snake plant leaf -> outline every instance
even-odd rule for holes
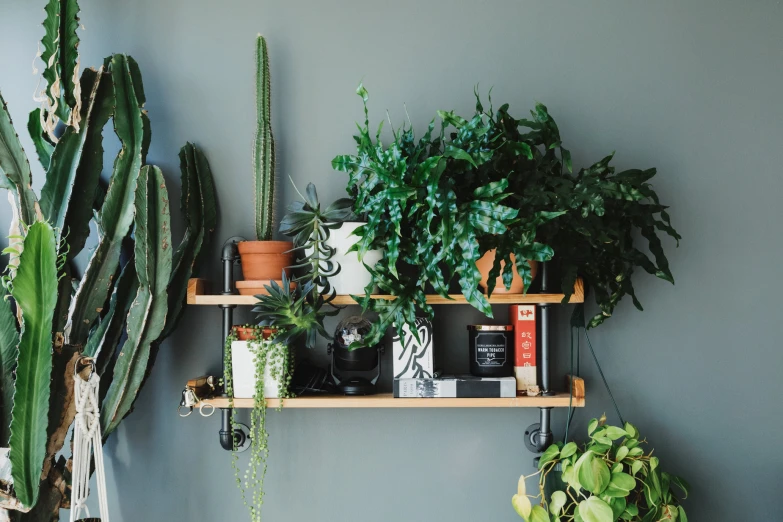
[[[86,213],[84,209],[91,211],[88,205],[84,205],[82,199],[71,199],[75,188],[78,170],[82,170],[83,177],[86,169],[82,167],[82,161],[90,167],[88,179],[89,187],[93,191],[102,167],[102,131],[111,114],[112,102],[111,97],[105,95],[112,90],[110,86],[111,78],[103,78],[103,70],[86,69],[82,75],[81,86],[83,94],[81,124],[78,128],[70,126],[66,129],[55,148],[41,193],[40,204],[44,217],[62,234],[71,233],[64,229],[67,215],[72,207],[80,207],[87,220],[84,224],[89,235],[89,222],[91,212]],[[98,149],[94,152],[87,146],[88,137],[93,145],[98,140]],[[86,240],[86,236],[82,236],[81,245]],[[76,255],[78,251],[70,254]]]
[[[77,0],[49,0],[45,8],[46,15],[43,25],[45,33],[41,41],[42,49],[41,58],[45,65],[43,77],[47,84],[46,92],[51,107],[55,108],[58,115],[63,121],[68,121],[68,109],[77,108],[78,94],[77,88],[78,82],[78,67],[79,59],[78,52],[79,38],[77,32],[79,25],[79,8]],[[78,112],[73,115],[78,125]]]
[[[14,196],[20,220],[27,226],[36,221],[37,211],[37,200],[31,186],[32,177],[29,163],[13,125],[6,103],[0,93],[0,188],[5,188],[11,191]]]
[[[0,447],[8,447],[14,391],[14,377],[13,372],[17,362],[18,354],[19,336],[16,319],[11,308],[11,303],[5,290],[0,287]]]
[[[112,279],[119,261],[122,241],[128,234],[133,223],[136,185],[149,142],[148,121],[137,93],[140,87],[134,84],[133,77],[138,78],[138,69],[132,59],[123,55],[114,55],[110,61],[110,70],[115,92],[114,128],[122,147],[115,161],[113,173],[100,214],[99,230],[100,238],[86,269],[71,305],[65,335],[67,344],[83,345],[93,324],[105,305],[112,287]]]
[[[170,227],[169,201],[162,172],[159,168],[145,165],[139,176],[135,202],[136,208],[135,231],[135,267],[139,284],[138,291],[129,311],[127,321],[127,339],[117,359],[111,384],[102,406],[101,423],[104,435],[110,434],[130,411],[146,374],[150,353],[150,345],[159,337],[164,327],[168,308],[167,289],[171,274],[172,262]]]
[[[54,150],[54,146],[49,139],[48,134],[44,131],[41,120],[41,109],[37,108],[30,113],[28,120],[28,132],[35,146],[39,161],[45,172],[49,169],[52,154]]]
[[[16,494],[21,503],[30,508],[36,503],[46,447],[52,361],[52,342],[51,329],[57,297],[57,245],[53,228],[46,222],[36,222],[28,228],[20,261],[13,283],[12,295],[21,311],[22,323],[16,377],[16,392],[12,414],[10,444],[10,457]]]

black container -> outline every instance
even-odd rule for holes
[[[468,325],[469,341],[470,373],[478,377],[501,377],[512,376],[514,363],[512,351],[513,343],[513,326],[507,325]]]

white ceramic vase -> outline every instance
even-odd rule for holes
[[[233,386],[234,398],[241,399],[254,398],[256,386],[255,377],[255,354],[250,350],[248,341],[233,341],[231,346]],[[279,398],[279,381],[271,377],[270,372],[270,365],[267,364],[264,375],[264,394],[265,398]]]
[[[373,267],[382,257],[382,252],[378,250],[367,251],[363,259],[363,263],[359,260],[358,252],[347,252],[360,238],[351,234],[358,228],[366,223],[360,222],[344,222],[339,229],[330,230],[330,237],[327,244],[335,249],[335,255],[331,260],[340,263],[341,271],[336,275],[328,279],[338,295],[346,295],[351,294],[358,295],[363,294],[366,286],[371,282],[371,274],[363,264]]]

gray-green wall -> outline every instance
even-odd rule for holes
[[[212,162],[222,209],[207,273],[217,279],[219,245],[227,236],[253,234],[251,165],[253,38],[262,31],[270,43],[273,79],[273,123],[278,142],[281,207],[295,195],[286,179],[317,182],[324,200],[341,196],[345,178],[329,169],[332,156],[353,151],[354,122],[363,116],[354,89],[361,79],[371,92],[372,118],[377,122],[387,108],[395,124],[405,119],[404,105],[419,129],[440,109],[472,110],[475,83],[521,115],[537,100],[549,105],[578,166],[616,150],[618,167],[659,167],[655,184],[684,239],[679,250],[667,242],[677,286],[639,274],[636,288],[647,310],[640,314],[627,303],[591,337],[623,413],[647,435],[666,468],[687,477],[694,486],[688,509],[692,521],[770,521],[783,519],[779,488],[783,479],[780,320],[783,205],[780,155],[783,141],[783,7],[778,1],[569,1],[497,0],[450,2],[446,0],[334,1],[83,0],[83,65],[96,64],[109,52],[127,52],[141,62],[153,130],[150,160],[165,168],[173,198],[178,194],[177,150],[188,139],[202,145]],[[537,419],[537,410],[316,410],[270,413],[271,448],[265,514],[269,521],[514,521],[510,502],[519,474],[531,472],[532,455],[522,447],[522,430]],[[245,520],[247,516],[235,486],[229,456],[217,444],[218,418],[177,418],[176,407],[184,380],[219,368],[220,321],[218,309],[191,309],[162,354],[134,412],[107,446],[113,521]],[[0,5],[0,85],[16,121],[25,122],[36,80],[29,69],[41,31],[43,0],[4,0]],[[479,319],[469,310],[440,308],[437,339],[457,368],[464,367],[465,323]],[[588,417],[614,413],[586,352],[582,367],[588,383],[588,407],[577,414],[579,434]],[[566,311],[558,330],[560,363],[567,353]],[[561,433],[564,414],[555,412],[554,427]]]

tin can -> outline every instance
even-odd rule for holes
[[[504,377],[513,375],[513,356],[511,352],[513,344],[513,325],[468,325],[469,341],[470,373],[478,377]]]

